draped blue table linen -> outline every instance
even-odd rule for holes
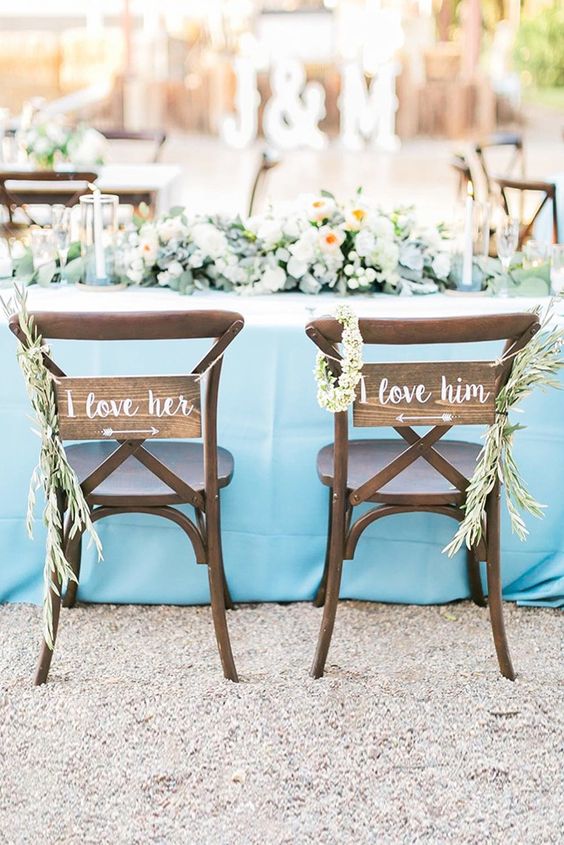
[[[68,289],[31,291],[30,308],[57,310],[232,308],[246,315],[246,326],[225,355],[219,405],[219,442],[235,456],[235,479],[222,493],[222,526],[226,572],[234,599],[238,602],[311,600],[320,581],[325,553],[328,494],[315,473],[318,448],[332,440],[332,415],[317,406],[314,376],[315,347],[303,332],[314,308],[317,315],[333,312],[338,300],[331,296],[282,295],[247,299],[217,293],[189,298],[165,290],[90,294]],[[551,391],[530,396],[523,405],[526,430],[516,435],[516,459],[535,497],[548,506],[544,520],[527,519],[531,535],[525,544],[512,535],[504,512],[502,540],[503,596],[521,603],[551,606],[564,605],[564,504],[561,487],[564,469],[564,392]],[[90,602],[200,604],[210,601],[206,567],[197,565],[185,534],[168,521],[144,515],[122,515],[98,522],[105,560],[98,564],[92,548],[84,550],[79,599]],[[421,604],[446,602],[469,596],[463,551],[451,560],[442,551],[458,524],[441,516],[421,513],[389,517],[369,527],[359,543],[354,562],[345,562],[341,596],[347,598]],[[38,518],[33,542],[26,537],[25,516],[28,482],[37,458],[39,442],[31,430],[29,402],[15,356],[15,341],[4,322],[0,327],[0,349],[3,372],[0,387],[0,602],[41,602],[45,530]],[[52,343],[53,357],[68,374],[174,374],[188,371],[205,349],[205,342],[89,342],[59,341]],[[527,309],[531,301],[499,301],[435,295],[421,298],[356,298],[349,300],[359,314],[399,317]],[[441,360],[478,357],[468,346],[372,348],[365,360]],[[389,429],[353,429],[349,436],[390,437]],[[453,429],[452,436],[479,441],[482,428]],[[483,343],[479,357],[495,358],[500,346]]]

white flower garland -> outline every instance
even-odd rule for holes
[[[320,407],[333,413],[344,411],[355,401],[356,389],[362,377],[363,357],[362,359],[363,340],[359,329],[358,318],[348,305],[343,305],[336,308],[335,319],[343,326],[342,345],[341,373],[338,378],[332,373],[328,365],[327,358],[321,351],[317,353],[316,367],[314,371],[318,388],[317,397]]]

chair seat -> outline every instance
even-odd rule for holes
[[[92,504],[114,506],[152,506],[181,504],[184,500],[134,457],[130,456],[87,497]],[[144,448],[156,457],[183,481],[199,493],[205,490],[203,444],[171,441],[144,443]],[[93,441],[67,446],[66,451],[70,464],[76,473],[81,484],[97,466],[117,448],[117,443]],[[232,478],[234,466],[233,457],[229,451],[218,447],[218,479],[220,488],[227,486]]]
[[[369,501],[373,502],[395,504],[460,504],[464,498],[463,494],[423,458],[419,457],[409,466],[372,496]],[[349,454],[347,486],[349,490],[356,489],[376,474],[408,448],[408,442],[396,439],[349,441]],[[433,448],[460,471],[469,480],[474,472],[477,457],[482,448],[479,444],[457,441],[439,441]],[[317,461],[318,474],[323,484],[333,487],[333,443],[319,450]]]

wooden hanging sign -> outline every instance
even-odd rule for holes
[[[195,375],[181,376],[99,377],[64,377],[55,379],[55,390],[61,438],[65,440],[130,440],[168,438],[192,438],[201,436],[200,383]]]
[[[495,405],[497,368],[488,361],[473,362],[434,362],[371,364],[363,365],[362,378],[353,408],[353,425],[358,426],[403,426],[491,424],[495,418]]]

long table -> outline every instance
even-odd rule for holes
[[[327,524],[327,491],[318,480],[315,465],[317,450],[332,439],[332,416],[317,405],[313,370],[316,350],[303,331],[310,317],[334,311],[337,297],[290,294],[244,298],[218,293],[184,297],[164,289],[91,292],[63,288],[29,290],[31,308],[47,310],[127,310],[229,308],[243,312],[247,325],[229,349],[224,362],[219,408],[219,442],[235,456],[234,482],[222,493],[222,525],[227,576],[236,601],[290,601],[311,599],[321,577]],[[534,495],[548,506],[544,520],[528,519],[530,538],[524,544],[511,534],[505,513],[502,536],[504,596],[509,600],[558,606],[564,603],[564,505],[561,480],[564,463],[564,391],[532,394],[523,405],[526,429],[516,436],[516,457]],[[97,564],[92,550],[85,550],[79,597],[90,602],[199,604],[209,602],[206,568],[197,565],[184,534],[167,521],[139,515],[123,515],[98,523],[106,560]],[[462,552],[450,560],[441,552],[454,530],[455,522],[432,514],[399,515],[371,525],[359,544],[354,562],[345,562],[342,597],[408,603],[441,603],[469,596]],[[26,536],[25,513],[28,482],[38,454],[38,438],[31,432],[30,408],[16,360],[14,340],[3,321],[0,325],[0,349],[3,375],[0,385],[0,601],[40,601],[42,590],[43,530],[39,519],[33,543]],[[203,352],[204,342],[57,342],[53,344],[53,356],[70,375],[185,373]],[[540,301],[438,295],[408,298],[381,295],[348,299],[359,314],[397,318],[526,310]],[[472,354],[466,348],[438,347],[373,348],[367,360],[451,359]],[[479,442],[481,428],[466,427],[464,436]],[[368,436],[390,436],[385,429],[371,429]],[[484,358],[496,355],[497,347],[485,345]]]

